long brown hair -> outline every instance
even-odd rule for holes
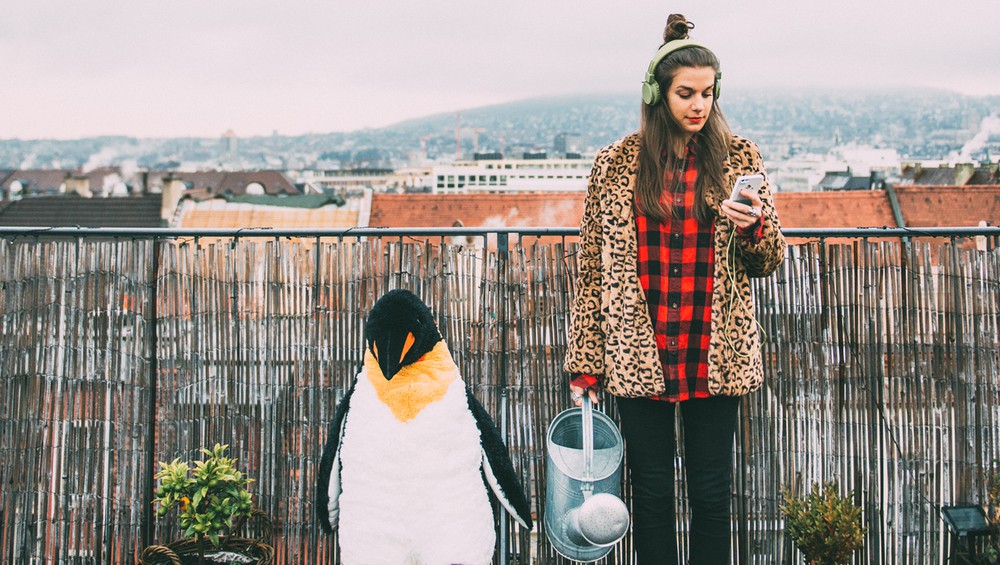
[[[636,188],[636,199],[639,210],[646,215],[662,221],[672,216],[672,205],[662,199],[665,169],[677,166],[674,151],[683,132],[671,113],[665,97],[678,70],[684,67],[710,67],[718,74],[721,68],[717,57],[705,47],[692,46],[675,51],[663,58],[656,67],[654,75],[663,95],[660,102],[651,106],[642,103],[639,135],[641,139]],[[698,170],[694,213],[699,222],[706,223],[713,218],[714,213],[705,201],[705,195],[713,191],[723,199],[728,196],[723,175],[723,167],[728,154],[732,133],[717,101],[713,98],[713,106],[703,128],[695,137],[695,160]],[[688,30],[694,27],[682,14],[670,14],[664,33],[664,45],[671,41],[688,38]]]

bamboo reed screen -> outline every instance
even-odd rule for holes
[[[562,564],[543,533],[546,424],[569,403],[562,366],[575,270],[575,243],[524,246],[466,245],[401,238],[345,238],[298,241],[284,239],[190,240],[112,239],[0,239],[0,560],[4,563],[132,564],[146,543],[171,541],[179,534],[169,519],[154,519],[150,502],[156,460],[201,458],[197,448],[225,442],[252,478],[255,500],[276,522],[276,563],[338,563],[335,537],[322,536],[314,518],[313,494],[320,451],[334,408],[361,365],[363,318],[376,299],[391,288],[410,288],[429,303],[467,383],[502,427],[515,464],[530,492],[538,518],[532,536],[501,520],[507,558],[495,562]],[[983,500],[985,469],[998,458],[1000,269],[997,251],[983,252],[945,245],[933,254],[930,245],[860,241],[847,244],[809,243],[793,247],[777,274],[755,281],[754,291],[765,340],[766,386],[744,401],[737,441],[733,511],[734,563],[790,563],[799,557],[783,532],[779,506],[783,487],[802,492],[815,482],[835,480],[863,507],[868,540],[856,563],[941,564],[948,547],[939,507]],[[602,563],[634,563],[628,537]],[[682,524],[680,551],[688,552]],[[615,417],[613,402],[603,407]]]

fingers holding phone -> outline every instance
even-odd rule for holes
[[[747,228],[755,224],[762,215],[762,203],[759,194],[764,178],[760,173],[752,175],[742,175],[736,179],[730,197],[721,203],[722,210],[736,225],[742,228]]]

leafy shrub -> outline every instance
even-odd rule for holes
[[[245,487],[252,481],[235,468],[235,460],[225,456],[228,445],[215,444],[212,450],[200,449],[208,458],[194,463],[193,474],[189,462],[183,462],[178,458],[169,463],[158,462],[161,470],[153,477],[161,482],[155,494],[154,504],[159,504],[156,515],[164,516],[175,506],[179,507],[179,523],[184,537],[207,537],[215,547],[219,547],[221,534],[233,527],[234,519],[244,516],[249,517],[253,511],[251,502],[252,496]]]
[[[821,491],[819,484],[813,484],[811,492],[803,498],[794,497],[787,489],[784,494],[784,504],[779,508],[786,516],[785,528],[788,534],[809,563],[820,565],[841,565],[848,564],[853,553],[864,544],[864,530],[861,525],[861,509],[854,505],[850,497],[839,497],[836,482],[826,482]]]

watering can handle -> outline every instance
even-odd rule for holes
[[[592,402],[589,394],[584,393],[581,413],[582,417],[583,450],[584,454],[584,471],[583,480],[587,483],[593,482],[593,473],[592,469],[593,461],[593,446],[594,442],[593,427],[593,411]]]

